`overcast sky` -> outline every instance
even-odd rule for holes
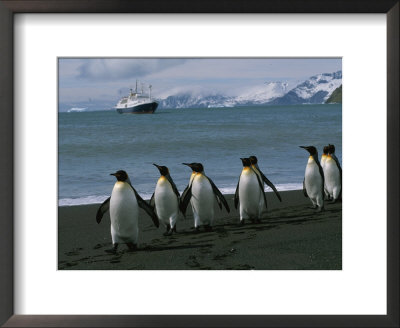
[[[59,103],[81,102],[90,100],[116,102],[122,96],[127,94],[129,88],[134,88],[136,79],[145,84],[146,88],[150,83],[153,87],[153,96],[161,98],[183,92],[208,93],[212,92],[230,95],[237,95],[243,90],[257,86],[261,86],[266,82],[279,81],[294,84],[317,74],[334,72],[342,69],[341,59],[246,59],[188,59],[184,58],[170,59],[132,59],[128,58],[108,59],[83,59],[65,58],[59,60]]]

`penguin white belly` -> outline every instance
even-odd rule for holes
[[[335,200],[337,199],[340,193],[341,188],[340,173],[339,168],[338,168],[336,163],[332,158],[328,158],[325,163],[324,169],[325,183],[327,191],[331,197]]]
[[[114,186],[111,196],[110,203],[111,232],[113,244],[118,243],[132,243],[137,244],[138,236],[138,213],[139,213],[137,200],[135,195],[128,183],[118,181]]]
[[[176,221],[178,217],[179,209],[179,205],[177,196],[174,192],[172,187],[168,180],[164,177],[160,177],[157,183],[154,196],[155,204],[157,215],[160,221],[166,226],[170,224],[172,229],[175,225]]]
[[[190,200],[193,212],[194,218],[195,228],[202,224],[212,225],[214,217],[214,193],[211,184],[205,176],[201,174],[197,174],[193,179],[192,186],[192,196]]]
[[[240,220],[251,218],[259,218],[260,212],[260,206],[264,204],[264,200],[260,201],[261,196],[261,190],[258,182],[257,175],[251,169],[247,168],[248,169],[243,169],[242,173],[240,177],[239,186],[239,202]]]
[[[307,193],[314,205],[323,206],[323,194],[322,196],[323,181],[317,163],[313,160],[309,160],[309,161],[306,167],[305,174],[305,185]]]

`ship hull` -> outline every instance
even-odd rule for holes
[[[116,108],[116,111],[121,114],[150,114],[154,113],[158,106],[158,102],[152,102],[150,103],[142,104],[131,107],[123,108]]]

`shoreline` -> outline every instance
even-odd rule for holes
[[[79,198],[62,198],[58,199],[58,203],[63,202],[69,201],[72,202],[68,204],[64,204],[57,206],[60,207],[81,206],[94,205],[100,205],[103,201],[109,197],[109,195],[104,195],[102,196],[83,196]],[[231,188],[226,188],[230,190],[226,192],[223,191],[224,188],[220,188],[221,193],[225,196],[229,197],[229,196],[233,195],[236,189],[236,185]],[[280,193],[285,192],[292,192],[300,189],[281,189],[283,185],[276,184],[275,186]],[[145,193],[145,194],[138,192],[144,200],[149,201],[151,197],[152,193]],[[92,199],[93,201],[86,203],[71,203],[79,200],[83,200],[84,199]],[[302,184],[290,183],[286,184],[286,186],[292,186],[290,187],[296,186],[296,188],[302,188]],[[268,190],[264,193],[269,193],[273,191],[268,186]],[[181,195],[183,193],[184,189],[180,190],[179,191]]]
[[[323,212],[317,213],[307,207],[311,205],[310,199],[304,197],[302,189],[292,191],[281,191],[282,204],[273,192],[267,192],[268,211],[264,212],[262,221],[258,224],[247,221],[244,226],[239,226],[239,215],[233,204],[234,194],[224,195],[231,209],[230,214],[216,206],[213,232],[204,232],[194,233],[193,220],[190,205],[185,220],[180,212],[177,224],[178,233],[167,237],[163,236],[164,227],[161,223],[158,229],[153,225],[151,220],[141,209],[139,216],[139,236],[138,251],[128,252],[126,246],[121,244],[117,254],[108,254],[104,251],[112,247],[111,243],[109,213],[107,213],[99,225],[95,220],[96,212],[100,204],[58,206],[58,269],[87,270],[177,270],[210,269],[224,270],[257,269],[262,270],[293,269],[342,270],[342,203],[326,204]]]

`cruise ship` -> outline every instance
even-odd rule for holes
[[[137,82],[136,80],[136,85],[135,92],[130,88],[130,93],[128,97],[124,97],[119,101],[115,107],[116,111],[121,114],[127,113],[134,114],[150,114],[154,113],[158,106],[158,101],[152,100],[151,95],[151,90],[153,86],[149,85],[149,94],[145,95],[143,91],[143,86],[140,93],[139,91],[138,93]]]

